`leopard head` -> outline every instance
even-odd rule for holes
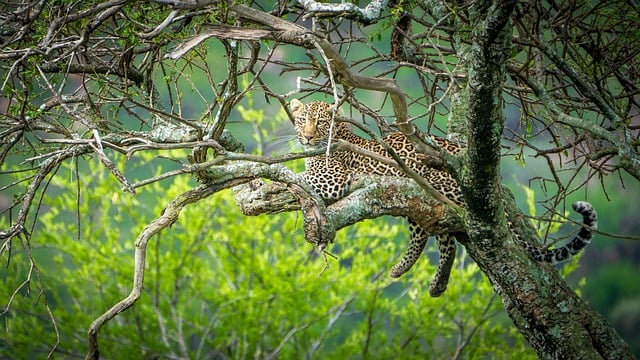
[[[334,111],[333,105],[322,101],[315,101],[305,104],[297,99],[293,99],[289,105],[290,110],[294,118],[293,123],[297,133],[299,142],[305,147],[318,148],[326,145],[328,141],[330,126]]]

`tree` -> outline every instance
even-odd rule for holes
[[[626,2],[581,3],[451,2],[372,2],[364,9],[350,3],[328,4],[307,1],[248,6],[230,3],[157,0],[143,3],[123,1],[48,4],[41,2],[6,5],[2,15],[2,86],[6,105],[0,153],[4,171],[25,175],[4,187],[17,194],[7,212],[8,226],[0,232],[2,251],[10,259],[16,241],[30,253],[42,196],[64,164],[92,153],[128,193],[183,174],[193,174],[202,184],[173,197],[161,214],[136,235],[134,282],[131,293],[93,322],[89,330],[89,358],[98,357],[98,335],[105,323],[134,305],[141,295],[149,239],[174,224],[186,205],[200,202],[219,191],[234,187],[245,212],[304,210],[306,239],[324,250],[339,229],[367,217],[416,213],[440,217],[432,226],[460,232],[459,241],[493,285],[513,323],[542,358],[633,358],[631,351],[601,316],[589,308],[564,282],[553,267],[534,262],[512,238],[506,223],[511,220],[524,241],[539,244],[535,233],[500,182],[501,146],[524,162],[529,153],[547,160],[547,174],[538,178],[548,192],[549,217],[561,210],[568,198],[592,179],[618,173],[640,180],[640,167],[637,117],[638,15]],[[327,93],[336,103],[347,102],[351,107],[350,117],[371,116],[383,132],[388,129],[386,113],[432,165],[451,171],[461,185],[467,206],[463,214],[413,183],[397,179],[377,179],[340,202],[326,207],[283,162],[314,154],[308,153],[269,157],[245,153],[229,130],[234,110],[251,119],[258,139],[274,129],[261,108],[274,101],[286,110],[287,99],[309,93]],[[119,153],[129,158],[139,153],[190,148],[189,164],[174,156],[180,167],[137,182],[112,159]],[[425,141],[416,125],[425,118],[427,128],[436,128],[439,119],[446,119],[447,136],[469,144],[465,155],[453,158]],[[378,209],[366,206],[367,191],[401,194],[417,201],[388,204]],[[520,109],[517,126],[505,126],[506,103]],[[226,58],[226,70],[208,68],[212,58]],[[400,84],[413,81],[421,86],[410,90]],[[181,82],[193,86],[191,94],[184,93]],[[274,186],[256,181],[261,178],[273,180]],[[383,41],[389,44],[388,53],[378,47]],[[84,170],[78,164],[71,170],[77,175]],[[372,90],[384,97],[371,100]],[[30,256],[31,272],[38,270]],[[255,106],[260,92],[265,100]]]

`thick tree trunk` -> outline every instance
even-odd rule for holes
[[[592,309],[569,288],[553,265],[536,262],[508,237],[500,238],[483,238],[487,233],[498,234],[490,231],[469,230],[470,237],[463,244],[470,255],[490,280],[503,302],[505,309],[519,330],[536,351],[539,357],[543,359],[634,359],[629,347],[601,315]],[[537,241],[534,230],[523,221],[517,228],[524,241]],[[505,191],[505,208],[507,213],[513,214],[520,213],[515,204]],[[482,229],[477,221],[472,227]]]
[[[509,20],[515,1],[496,1],[479,4],[471,15],[475,20],[468,72],[469,107],[467,111],[468,129],[468,153],[465,159],[466,171],[459,176],[467,204],[468,241],[464,244],[469,254],[488,277],[502,300],[507,312],[520,331],[543,359],[627,359],[634,358],[628,346],[602,316],[591,309],[567,286],[552,266],[535,262],[512,244],[507,226],[499,175],[500,145],[504,122],[502,96],[502,85],[505,78],[505,66],[509,56],[512,27]],[[506,204],[508,213],[515,213],[514,203]]]

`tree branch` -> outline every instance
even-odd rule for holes
[[[505,75],[504,61],[509,54],[511,47],[510,39],[512,27],[508,21],[503,21],[505,14],[513,10],[516,1],[509,1],[501,3],[494,2],[486,12],[477,14],[478,20],[473,31],[474,35],[470,54],[468,87],[469,95],[469,107],[467,112],[468,126],[468,175],[461,184],[470,218],[480,228],[487,229],[485,234],[476,233],[472,238],[484,241],[503,238],[506,233],[505,223],[501,226],[497,223],[502,217],[501,197],[498,186],[500,182],[500,154],[504,117],[502,106],[502,85]],[[499,237],[493,232],[501,228]]]
[[[88,330],[88,341],[89,347],[85,359],[99,359],[99,352],[98,333],[103,326],[120,313],[130,308],[140,298],[144,279],[144,272],[146,264],[146,253],[147,245],[151,238],[164,229],[169,227],[176,222],[181,211],[185,206],[194,203],[211,195],[223,189],[238,185],[238,183],[246,180],[240,178],[225,182],[203,185],[188,191],[180,195],[169,203],[162,213],[162,215],[153,221],[142,230],[135,242],[133,283],[132,288],[128,296],[123,299],[93,321]]]
[[[626,128],[623,122],[619,121],[620,129],[618,129],[621,135],[616,137],[610,132],[592,122],[571,116],[564,112],[560,108],[547,92],[542,85],[535,81],[531,78],[522,74],[520,70],[515,65],[511,64],[507,66],[512,76],[516,77],[530,88],[542,103],[546,109],[555,120],[570,127],[584,130],[597,137],[606,140],[615,146],[617,155],[620,157],[620,166],[636,179],[640,180],[640,159],[632,144]]]
[[[340,3],[320,3],[313,0],[296,0],[303,8],[305,13],[305,19],[311,16],[324,17],[333,17],[338,16],[359,22],[364,25],[368,25],[376,23],[382,18],[382,14],[388,5],[388,0],[376,0],[370,1],[368,5],[363,9],[358,7],[353,3],[346,2]]]
[[[537,37],[532,37],[538,49],[542,51],[564,74],[568,76],[576,87],[584,96],[588,97],[614,125],[622,121],[611,105],[585,80],[582,77],[577,71],[553,51],[550,46],[542,43]]]
[[[375,218],[385,215],[399,216],[411,218],[433,235],[466,230],[465,226],[455,207],[446,205],[432,197],[413,181],[407,178],[372,176],[361,176],[356,179],[352,185],[354,191],[344,198],[326,207],[326,217],[336,230],[352,225],[362,220]],[[252,216],[263,214],[272,214],[300,209],[295,197],[289,190],[288,184],[266,184],[260,181],[254,181],[235,188],[236,201],[245,215]]]

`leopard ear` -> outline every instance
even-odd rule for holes
[[[297,99],[294,99],[290,101],[289,106],[290,111],[294,114],[300,111],[301,111],[304,106],[304,105],[301,101]]]

